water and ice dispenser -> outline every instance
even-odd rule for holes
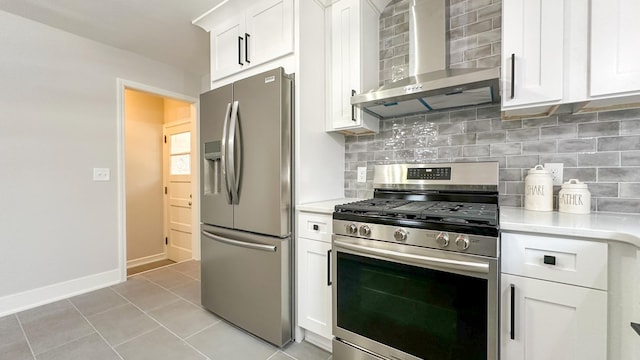
[[[221,179],[221,141],[204,142],[204,194],[216,194],[220,193]]]

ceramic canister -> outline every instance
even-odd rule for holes
[[[541,165],[537,165],[528,171],[528,175],[525,179],[525,193],[524,206],[526,210],[547,211],[553,211],[553,182],[550,172]]]
[[[586,214],[590,213],[591,207],[591,194],[586,184],[576,179],[570,179],[569,181],[564,183],[559,193],[559,198],[558,202],[559,206],[559,211],[562,212],[580,214]]]

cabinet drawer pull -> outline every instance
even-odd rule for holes
[[[556,265],[556,258],[555,256],[545,255],[544,256],[543,260],[544,264],[551,265]]]
[[[242,56],[241,52],[243,38],[240,36],[238,36],[238,62],[240,66],[244,65],[242,61]]]
[[[513,99],[514,99],[515,93],[515,53],[512,53],[511,58],[511,91],[510,98]]]
[[[511,312],[510,317],[510,338],[511,340],[515,340],[515,285],[511,284],[510,286],[510,290],[511,294],[510,301]]]
[[[316,224],[315,223],[312,227],[314,231],[318,231],[319,230],[319,226]]]

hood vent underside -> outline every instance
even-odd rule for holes
[[[499,76],[500,72],[499,68],[473,68],[447,69],[448,47],[446,39],[446,29],[445,0],[412,0],[410,8],[410,72],[412,76],[393,82],[378,89],[352,96],[350,103],[379,118],[397,117],[437,110],[500,102]]]

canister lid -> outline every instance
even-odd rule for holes
[[[546,169],[541,165],[537,165],[532,168],[528,170],[528,174],[541,174],[550,175],[550,171]]]
[[[565,189],[587,189],[587,184],[583,182],[581,182],[577,179],[571,179],[568,181],[563,183],[562,187],[560,188]]]

